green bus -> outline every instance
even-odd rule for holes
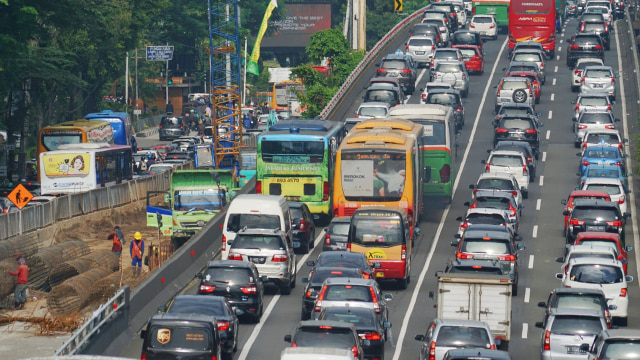
[[[472,15],[493,15],[497,24],[499,30],[507,31],[509,22],[508,17],[508,12],[510,4],[510,0],[472,0]]]
[[[424,166],[423,185],[423,197],[442,197],[447,204],[451,202],[453,186],[457,172],[457,167],[456,163],[457,151],[455,124],[452,108],[444,105],[426,104],[406,104],[396,106],[390,109],[389,116],[407,119],[422,125],[424,129],[423,138],[423,162]],[[424,201],[425,207],[430,202]]]
[[[259,136],[257,141],[256,194],[279,195],[290,201],[297,201],[306,203],[311,213],[327,220],[331,218],[332,207],[331,202],[335,155],[340,144],[346,133],[343,123],[326,120],[312,119],[294,119],[279,121]]]

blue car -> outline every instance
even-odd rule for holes
[[[578,152],[577,156],[581,156],[580,169],[580,174],[583,175],[588,165],[613,165],[621,167],[622,174],[626,174],[625,159],[625,155],[623,155],[618,147],[610,146],[591,146],[586,148],[582,154]]]
[[[615,165],[588,165],[583,173],[579,173],[576,175],[580,176],[579,180],[579,184],[580,188],[583,186],[587,178],[614,178],[619,179],[627,190],[627,174],[622,172],[622,167]]]

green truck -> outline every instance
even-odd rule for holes
[[[497,24],[499,30],[506,32],[508,28],[509,19],[508,17],[508,13],[510,2],[510,0],[472,0],[472,15],[493,15]]]
[[[170,191],[151,191],[147,193],[147,226],[158,228],[161,235],[171,237],[173,245],[178,247],[185,242],[207,224],[207,222],[223,209],[239,189],[237,177],[234,170],[206,169],[208,170],[174,170],[171,176]]]

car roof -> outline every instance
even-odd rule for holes
[[[538,67],[538,66],[536,62],[530,61],[511,61],[509,64],[509,68],[513,66],[535,66],[537,69]]]
[[[441,326],[458,326],[465,327],[463,326],[473,327],[477,327],[490,328],[486,322],[473,320],[465,320],[449,319],[437,318],[433,320]]]
[[[584,68],[585,71],[589,69],[604,70],[608,70],[613,71],[613,69],[611,66],[605,65],[589,65]]]
[[[460,91],[456,89],[446,88],[448,89],[442,88],[435,88],[431,90],[430,89],[429,94],[454,94],[458,96],[461,96]]]
[[[602,290],[600,289],[577,288],[558,287],[560,288],[555,288],[552,292],[552,293],[559,294],[565,294],[563,293],[572,294],[591,294],[605,296]]]
[[[470,208],[465,215],[465,217],[470,215],[471,214],[496,214],[506,216],[508,216],[507,212],[508,211],[503,209],[487,208]]]
[[[576,241],[581,240],[598,239],[609,240],[619,242],[620,240],[620,236],[618,233],[600,232],[587,231],[578,233],[576,240]]]
[[[343,278],[327,278],[324,282],[324,284],[329,285],[351,285],[368,286],[372,286],[376,284],[375,280],[371,279],[345,277]]]
[[[590,309],[578,308],[564,307],[559,308],[552,308],[550,312],[550,316],[573,315],[587,316],[602,317],[603,319],[604,315],[601,310]]]
[[[497,227],[504,228],[499,225],[491,225],[477,224],[475,225],[470,225],[466,230],[464,234],[464,239],[473,238],[484,238],[489,237],[488,241],[489,240],[511,240],[511,233],[508,231],[484,230],[477,228],[488,227]]]
[[[582,265],[590,265],[588,264],[597,265],[608,265],[617,266],[622,268],[622,264],[619,260],[613,259],[608,259],[596,257],[583,257],[579,258],[574,258],[569,261],[569,266]]]
[[[613,202],[600,199],[583,199],[577,198],[575,199],[574,200],[574,208],[580,206],[588,206],[607,207],[611,207],[618,208],[617,204],[613,203]]]
[[[591,92],[587,93],[580,93],[578,96],[578,98],[587,97],[606,97],[607,99],[609,98],[609,94],[605,92]],[[584,68],[588,68],[592,66],[588,66]]]
[[[490,173],[483,173],[479,175],[478,180],[478,181],[484,179],[488,178],[493,179],[506,179],[510,180],[514,179],[514,177],[511,173],[503,172],[494,172]]]
[[[336,216],[331,219],[330,223],[345,222],[350,223],[351,221],[351,216]]]
[[[247,268],[251,268],[252,263],[246,261],[234,260],[213,260],[208,262],[208,267],[230,267]]]
[[[609,253],[616,254],[616,251],[612,248],[610,246],[585,244],[581,244],[579,245],[571,245],[568,249],[567,255],[574,253]]]

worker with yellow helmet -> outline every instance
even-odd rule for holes
[[[130,247],[130,254],[132,259],[133,273],[134,276],[139,276],[141,273],[142,261],[144,253],[144,242],[142,239],[142,234],[139,232],[135,232],[134,237],[134,241],[131,242]]]

